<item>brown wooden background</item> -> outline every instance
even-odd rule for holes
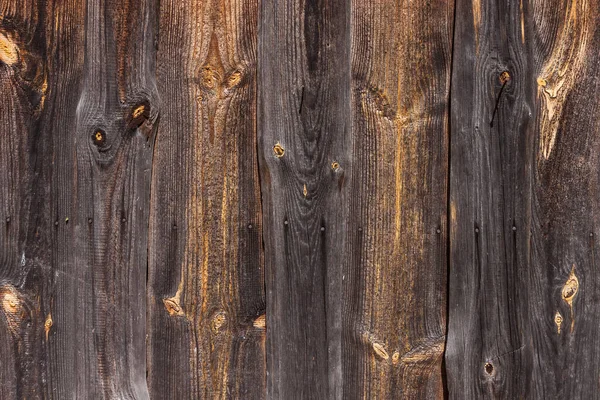
[[[558,399],[600,398],[600,273],[595,259],[600,225],[600,37],[598,0],[0,0],[0,399]]]

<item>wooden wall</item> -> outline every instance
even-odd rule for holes
[[[600,384],[600,276],[595,261],[600,227],[600,120],[594,111],[600,107],[600,2],[591,0],[0,0],[0,399],[514,399],[597,398]]]

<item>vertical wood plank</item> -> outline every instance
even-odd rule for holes
[[[442,398],[444,393],[442,364],[446,330],[446,256],[447,228],[446,219],[448,164],[448,102],[452,45],[453,1],[411,2],[380,0],[372,2],[352,1],[352,67],[353,173],[350,207],[344,305],[344,363],[345,395],[349,398],[380,399],[403,398]]]
[[[32,257],[39,242],[43,242],[39,234],[41,214],[36,208],[39,195],[44,196],[45,188],[39,184],[37,176],[41,171],[37,155],[31,150],[43,148],[39,143],[38,134],[44,111],[44,98],[47,92],[46,82],[48,66],[44,56],[46,51],[45,12],[43,3],[36,1],[23,2],[4,0],[0,2],[0,235],[0,339],[0,398],[12,399],[41,398],[46,390],[46,344],[44,340],[43,291],[50,272],[42,270]],[[43,153],[39,158],[47,160]]]
[[[156,141],[152,177],[148,303],[149,307],[149,386],[152,397],[159,399],[221,399],[230,398],[259,399],[265,397],[265,309],[263,259],[261,242],[262,228],[256,145],[256,57],[258,4],[253,0],[173,1],[160,1],[157,71],[158,86],[162,99],[161,118]]]
[[[350,64],[349,51],[349,1],[322,0],[285,0],[278,2],[262,2],[259,44],[259,150],[265,233],[264,237],[267,298],[267,397],[271,399],[307,398],[316,399],[342,398],[341,330],[342,264],[345,257],[349,185],[352,168],[351,152],[352,138],[349,102]]]
[[[6,218],[7,247],[1,252],[6,261],[0,288],[4,316],[3,325],[15,342],[2,348],[3,355],[9,349],[7,368],[14,368],[16,382],[9,378],[1,391],[9,398],[148,398],[145,379],[145,286],[151,150],[148,141],[157,112],[157,99],[154,81],[154,3],[147,1],[104,2],[90,1],[4,2],[0,4],[0,46],[2,89],[10,100],[9,107],[2,107],[2,127],[11,130],[2,152],[2,164],[10,193],[1,199]]]
[[[533,160],[534,181],[533,185],[531,243],[531,278],[529,289],[532,338],[529,343],[534,347],[536,355],[531,376],[531,398],[543,399],[564,397],[581,398],[597,398],[598,374],[600,367],[600,348],[598,323],[600,308],[597,300],[600,291],[597,258],[598,237],[600,233],[599,194],[600,161],[598,157],[600,121],[597,116],[600,100],[598,76],[600,72],[600,32],[597,28],[599,5],[596,1],[557,0],[548,2],[533,0],[527,4],[530,17],[531,34],[529,38],[532,57],[536,62],[531,79],[533,84],[536,103],[534,109],[535,115]]]
[[[84,47],[69,54],[69,49],[57,48],[58,53],[65,51],[63,63],[78,61],[81,69],[81,79],[76,83],[77,103],[57,103],[56,108],[63,119],[55,128],[54,169],[51,183],[53,190],[56,240],[53,257],[55,272],[49,317],[53,321],[49,334],[53,397],[62,398],[148,398],[145,365],[145,301],[150,171],[152,156],[152,126],[158,114],[158,100],[154,78],[154,44],[156,3],[150,0],[118,1],[90,0],[82,4],[73,4],[56,23],[68,25],[71,35],[79,35],[76,30],[83,28]]]
[[[534,352],[531,341],[528,302],[537,300],[530,296],[531,249],[530,245],[532,169],[533,165],[534,97],[533,59],[529,51],[536,46],[530,35],[529,5],[518,0],[503,1],[457,1],[454,45],[451,108],[451,165],[450,222],[449,327],[446,358],[449,391],[452,398],[529,398]]]

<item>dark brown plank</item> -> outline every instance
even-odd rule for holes
[[[600,277],[596,258],[600,223],[599,190],[600,164],[598,157],[600,121],[597,116],[600,100],[598,77],[600,73],[600,32],[597,28],[599,7],[598,2],[586,1],[558,0],[547,2],[533,0],[527,5],[532,17],[527,20],[531,23],[530,47],[536,63],[532,76],[536,96],[533,159],[533,185],[531,243],[531,281],[529,287],[532,339],[535,355],[531,377],[531,398],[544,399],[567,397],[593,399],[598,398],[600,359],[600,339],[599,330],[600,306],[598,302]]]
[[[278,2],[262,2],[259,44],[259,150],[263,204],[266,285],[267,289],[267,394],[270,399],[316,399],[341,398],[343,389],[341,351],[342,265],[346,255],[346,236],[352,141],[349,95],[350,69],[349,47],[350,33],[350,5],[348,1],[312,0],[307,1],[285,0]]]
[[[472,2],[458,1],[456,9],[451,102],[450,259],[449,288],[449,321],[446,362],[450,398],[491,398],[506,399],[529,398],[534,353],[531,343],[528,302],[537,300],[529,295],[531,263],[530,253],[531,199],[535,92],[531,51],[535,46],[530,37],[532,15],[528,5],[515,0],[502,2],[478,0]]]
[[[54,90],[73,87],[73,91],[66,99],[55,102],[60,117],[53,131],[53,159],[55,163],[51,182],[53,205],[52,214],[58,224],[53,228],[55,237],[52,263],[55,273],[50,313],[53,323],[49,333],[52,395],[58,398],[143,398],[148,396],[145,379],[145,300],[150,171],[152,156],[152,125],[158,114],[158,98],[154,81],[154,45],[156,4],[149,0],[108,2],[92,0],[73,5],[56,22],[67,26],[75,46],[84,43],[83,48],[61,46],[65,42],[57,41],[57,52],[65,64],[75,63],[81,71],[74,81],[62,81]]]
[[[352,92],[353,142],[352,155],[353,177],[351,187],[349,235],[344,303],[344,393],[347,398],[380,399],[405,398],[443,398],[442,364],[446,329],[446,284],[448,145],[448,102],[452,45],[453,5],[452,1],[410,2],[380,0],[372,2],[353,1],[352,6]]]
[[[48,212],[51,208],[50,187],[47,181],[51,173],[52,130],[49,126],[54,120],[52,112],[56,89],[57,81],[67,68],[45,54],[54,54],[55,38],[66,32],[58,26],[48,26],[48,5],[40,1],[18,1],[2,0],[0,4],[0,142],[0,210],[2,224],[0,228],[0,336],[2,343],[0,349],[0,399],[36,399],[48,396],[50,376],[48,369],[48,344],[45,332],[49,322],[49,295],[52,291],[51,236],[53,229]]]
[[[145,380],[145,290],[150,171],[152,152],[147,140],[157,113],[157,97],[154,82],[154,3],[142,0],[118,2],[2,2],[1,45],[2,90],[10,100],[8,107],[2,107],[0,126],[8,130],[2,157],[3,187],[9,189],[2,201],[5,218],[2,258],[6,260],[0,292],[4,314],[2,326],[8,329],[14,343],[5,368],[13,368],[17,380],[7,379],[6,398],[148,398]]]
[[[265,397],[265,317],[261,212],[256,149],[256,71],[257,4],[254,0],[216,1],[160,1],[160,34],[158,39],[157,80],[162,99],[161,117],[156,141],[153,168],[151,213],[150,218],[149,303],[149,371],[148,380],[151,396],[157,399],[259,399]]]

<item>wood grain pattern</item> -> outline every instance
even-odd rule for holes
[[[148,396],[145,380],[145,302],[150,171],[152,162],[151,129],[158,113],[157,91],[154,81],[154,66],[155,4],[151,1],[102,2],[89,0],[84,6],[85,14],[75,14],[85,26],[83,38],[84,48],[77,58],[81,63],[81,77],[76,82],[77,104],[56,107],[70,111],[67,121],[60,121],[54,132],[57,137],[54,159],[58,160],[53,177],[56,203],[54,213],[58,225],[53,228],[56,235],[54,290],[50,310],[53,322],[49,334],[51,361],[54,376],[53,397],[143,398]],[[74,16],[65,15],[64,24],[72,24]],[[70,12],[80,12],[81,4],[75,4]],[[140,116],[135,110],[143,105],[145,109]]]
[[[45,383],[47,372],[44,367],[47,361],[47,343],[43,341],[44,324],[43,293],[49,285],[50,271],[42,271],[34,256],[47,256],[42,249],[48,237],[39,233],[43,223],[36,207],[40,204],[38,196],[45,196],[47,187],[40,185],[38,175],[43,164],[31,150],[40,148],[37,132],[44,121],[44,99],[47,93],[47,76],[48,64],[44,61],[45,47],[44,6],[38,2],[21,2],[1,1],[0,6],[0,96],[2,103],[0,107],[0,207],[1,218],[0,237],[0,338],[3,343],[0,350],[0,398],[40,398],[47,389]]]
[[[0,399],[513,399],[598,398],[600,351],[597,254],[600,220],[599,92],[600,30],[596,28],[600,5],[595,0],[343,0],[0,0]]]
[[[261,242],[262,231],[256,147],[256,68],[257,4],[251,0],[230,1],[161,1],[158,44],[158,85],[163,104],[155,149],[152,184],[152,209],[150,221],[149,303],[149,367],[148,384],[153,397],[160,399],[223,399],[227,398],[264,399],[265,385],[265,310],[263,260]]]
[[[449,297],[449,327],[446,357],[449,392],[453,398],[528,398],[534,351],[530,343],[529,300],[531,262],[530,251],[531,201],[534,118],[534,94],[533,63],[530,55],[529,5],[514,1],[502,3],[481,1],[478,10],[465,3],[457,3],[454,60],[451,105],[451,156],[450,207],[451,215]],[[480,19],[463,18],[480,12]]]
[[[109,12],[101,2],[3,2],[1,6],[0,50],[3,98],[9,98],[9,107],[2,107],[2,129],[7,129],[1,169],[10,172],[1,178],[3,187],[8,182],[9,193],[2,201],[6,220],[1,290],[4,327],[8,329],[13,342],[2,351],[12,348],[2,372],[9,385],[3,387],[3,398],[148,398],[145,382],[145,281],[150,167],[152,154],[143,131],[136,126],[150,127],[156,112],[151,108],[156,96],[153,80],[153,45],[152,4],[144,1],[115,3]],[[145,102],[150,110],[132,126],[130,115],[139,102]],[[16,382],[6,373],[13,369]]]
[[[356,2],[352,2],[352,45],[353,175],[351,191],[347,270],[344,303],[344,357],[345,397],[350,398],[377,399],[404,398],[442,398],[444,393],[442,367],[446,328],[446,256],[447,228],[446,221],[448,158],[448,102],[452,45],[453,3],[442,1],[406,3],[398,1]]]
[[[592,388],[597,387],[598,355],[595,322],[598,312],[596,301],[595,247],[598,161],[592,149],[596,147],[597,119],[594,115],[598,104],[597,85],[593,77],[598,73],[597,56],[591,49],[598,48],[598,32],[592,27],[598,4],[585,1],[513,1],[502,3],[481,1],[476,4],[457,3],[457,18],[452,86],[451,197],[451,225],[449,335],[446,355],[449,391],[452,398],[558,398],[564,396],[595,398]]]
[[[262,2],[259,44],[259,149],[263,203],[265,262],[267,297],[267,397],[271,399],[318,399],[341,398],[344,385],[342,378],[341,328],[342,264],[345,257],[349,186],[352,164],[350,156],[352,142],[349,96],[350,63],[349,52],[349,3],[345,1],[313,0],[306,1],[286,0],[274,3]]]
[[[598,239],[600,222],[598,211],[600,162],[597,152],[600,144],[598,110],[600,104],[597,77],[600,72],[600,32],[597,28],[598,3],[591,1],[554,1],[549,3],[533,0],[530,6],[535,17],[532,23],[532,51],[536,64],[533,76],[536,82],[535,95],[534,157],[532,202],[530,312],[532,337],[530,343],[535,352],[531,375],[530,397],[535,399],[565,397],[598,399],[598,370],[600,366],[600,347],[597,322],[600,315],[597,256]]]

